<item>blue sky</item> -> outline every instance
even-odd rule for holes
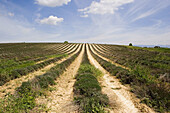
[[[5,42],[59,42],[67,40],[70,42],[106,43],[119,44],[127,44],[131,42],[136,45],[170,45],[170,0],[0,0],[0,42],[4,43]]]

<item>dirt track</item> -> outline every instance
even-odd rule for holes
[[[50,110],[48,111],[51,113],[51,112],[60,113],[73,113],[78,112],[79,107],[78,106],[74,104],[73,99],[73,86],[75,82],[75,80],[74,78],[79,68],[83,57],[84,51],[84,45],[80,54],[75,60],[67,69],[56,81],[57,85],[56,85],[52,87],[57,89],[53,91],[45,98],[37,99],[39,104],[44,103],[45,103]]]
[[[102,67],[101,66],[92,56],[89,50],[89,45],[87,48],[88,57],[90,60],[91,64],[92,64],[97,68],[104,74],[103,78],[100,82],[103,87],[102,90],[102,91],[105,95],[106,93],[109,98],[110,104],[109,102],[110,107],[107,110],[112,113],[137,113],[141,112],[152,113],[153,111],[149,108],[148,107],[143,105],[143,104],[138,103],[135,101],[133,100],[137,99],[130,93],[128,88],[122,85],[119,81],[119,80],[112,76]]]

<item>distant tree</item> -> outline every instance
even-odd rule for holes
[[[67,41],[63,42],[66,44],[69,42]]]
[[[156,46],[153,48],[162,48],[160,46]]]
[[[132,43],[129,43],[129,46],[133,46]]]

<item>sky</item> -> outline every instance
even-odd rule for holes
[[[0,43],[17,42],[63,42],[63,41],[87,43],[103,43],[127,45],[127,44],[132,43],[136,45],[170,45],[170,0],[0,0]]]

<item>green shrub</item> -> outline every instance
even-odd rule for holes
[[[10,75],[11,79],[15,79],[21,77],[21,76],[18,72],[17,70],[13,70],[9,75]]]
[[[31,92],[32,91],[31,82],[27,81],[29,82],[23,82],[21,86],[18,88],[17,87],[17,92],[19,92],[19,94],[23,94],[29,92]]]
[[[96,78],[93,76],[89,74],[87,75],[88,74],[84,75],[80,75],[85,77],[78,77],[80,78],[76,81],[75,86],[75,88],[79,90],[78,91],[81,95],[92,96],[94,92],[96,92],[101,91],[101,87],[100,87],[98,82]]]
[[[0,86],[4,85],[6,82],[10,81],[10,77],[9,74],[3,73],[1,73],[0,76],[1,80],[0,78]]]
[[[39,69],[37,65],[33,65],[32,67],[35,71],[39,71],[37,70]]]
[[[27,75],[28,74],[28,70],[25,68],[21,68],[23,69],[18,69],[16,70],[19,74],[23,76],[23,75]]]
[[[85,63],[86,64],[82,64],[79,69],[78,72],[79,73],[93,73],[93,77],[94,76],[97,78],[102,76],[102,72],[95,68],[95,67]]]
[[[106,105],[107,107],[108,101],[109,101],[107,96],[106,95],[102,95],[99,93],[97,93],[95,92],[96,95],[91,97],[86,97],[80,98],[82,97],[75,99],[75,100],[80,103],[80,107],[84,109],[82,110],[86,113],[105,113],[104,108]]]
[[[0,113],[5,113],[3,112],[10,113],[20,113],[26,111],[24,112],[29,112],[29,109],[33,109],[34,108],[36,104],[35,103],[35,98],[32,93],[28,92],[25,94],[21,96],[23,97],[18,97],[18,98],[13,95],[9,94],[8,94],[7,98],[6,96],[3,100],[0,100]]]
[[[38,82],[41,88],[46,89],[44,88],[48,88],[49,85],[54,85],[55,83],[54,79],[55,80],[52,75],[51,77],[51,74],[53,73],[47,73],[43,75],[37,77]]]

